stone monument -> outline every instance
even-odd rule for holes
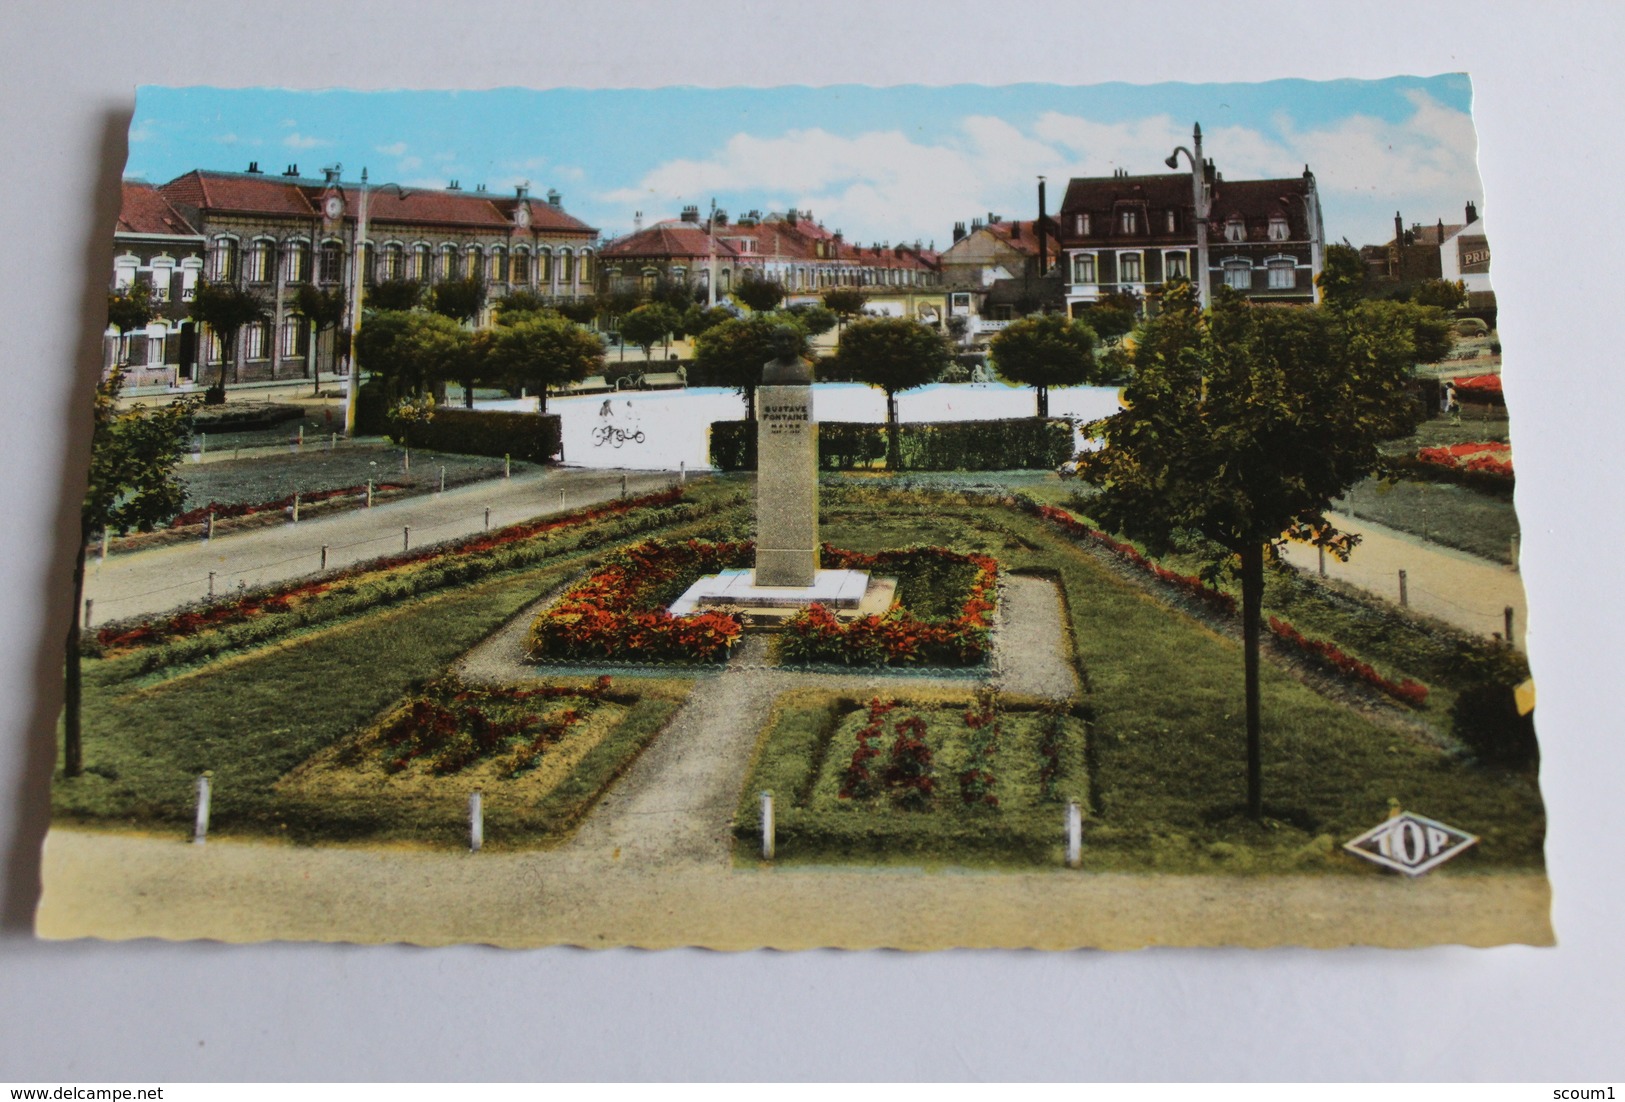
[[[812,604],[821,604],[843,620],[887,611],[896,595],[896,579],[872,577],[865,571],[819,568],[817,438],[809,364],[798,355],[800,342],[795,331],[784,327],[774,337],[775,358],[764,366],[762,383],[757,390],[756,569],[734,569],[701,578],[669,608],[675,616],[703,609],[724,609],[741,613],[752,627],[772,627]]]

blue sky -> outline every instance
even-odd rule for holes
[[[1068,176],[1164,172],[1163,158],[1201,122],[1206,154],[1228,178],[1298,175],[1307,162],[1320,183],[1328,237],[1362,244],[1388,240],[1396,209],[1410,222],[1459,221],[1466,201],[1482,204],[1468,78],[1457,75],[1372,81],[1278,81],[1258,84],[1060,85],[615,89],[358,92],[142,87],[133,117],[126,174],[161,182],[196,167],[242,171],[251,159],[272,174],[295,162],[306,176],[339,161],[351,179],[366,165],[373,181],[442,188],[450,179],[500,192],[529,181],[535,194],[558,188],[568,210],[611,235],[629,230],[636,210],[653,220],[714,199],[728,211],[804,209],[851,240],[949,242],[953,222],[978,216],[1033,217],[1038,174],[1050,178],[1050,211],[1057,209]]]

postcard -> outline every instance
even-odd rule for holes
[[[41,936],[723,948],[1551,945],[1553,941],[1508,410],[1469,78],[1205,85],[699,88],[364,92],[145,87],[138,91],[113,245],[101,374],[37,928]]]

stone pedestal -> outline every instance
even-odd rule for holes
[[[755,585],[766,587],[812,587],[818,574],[817,440],[810,385],[764,385],[757,389],[758,422]]]

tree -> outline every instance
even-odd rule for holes
[[[1057,315],[1040,315],[1016,321],[994,336],[989,349],[995,371],[1006,380],[1035,387],[1037,417],[1049,417],[1048,388],[1074,386],[1096,381],[1094,349],[1096,335],[1086,324]]]
[[[806,356],[806,333],[794,320],[784,316],[753,315],[747,318],[731,318],[705,331],[695,340],[695,366],[709,383],[734,387],[744,399],[748,419],[755,420],[755,392],[761,381],[764,366],[776,356],[775,334],[787,327],[800,336],[800,346],[794,351],[801,356]]]
[[[667,305],[679,313],[697,301],[695,289],[685,280],[663,275],[656,279],[648,294],[648,302]]]
[[[1084,308],[1082,318],[1101,341],[1125,335],[1133,330],[1140,313],[1140,301],[1134,295],[1115,290],[1102,296],[1095,302]]]
[[[552,308],[562,316],[573,322],[583,325],[591,324],[600,312],[601,308],[597,299],[592,296],[572,299],[566,299],[555,304]]]
[[[98,533],[148,530],[175,517],[182,509],[186,493],[176,469],[190,447],[192,419],[198,401],[194,398],[177,399],[164,406],[118,410],[117,402],[124,375],[115,369],[98,385],[93,406],[93,430],[89,476],[81,509],[79,538],[73,575],[74,609],[66,644],[64,731],[64,775],[77,777],[83,770],[81,709],[82,689],[80,662],[81,632],[79,611],[83,602],[86,546]]]
[[[108,293],[108,323],[119,332],[121,346],[125,337],[132,332],[146,327],[156,313],[153,307],[149,284],[135,282],[123,290]],[[122,347],[114,362],[123,362],[125,355]]]
[[[1366,294],[1366,269],[1357,249],[1345,244],[1331,244],[1326,249],[1321,273],[1315,280],[1320,292],[1321,302],[1327,305],[1346,308],[1352,306]]]
[[[458,381],[471,394],[477,373],[473,334],[452,318],[436,314],[411,311],[370,311],[359,333],[357,343],[359,365],[381,379],[390,399],[429,393],[440,381]]]
[[[506,318],[515,315],[531,314],[551,309],[547,296],[529,289],[519,289],[511,292],[498,301],[496,308],[496,319],[499,324]]]
[[[1429,279],[1417,284],[1412,290],[1410,300],[1420,306],[1434,306],[1449,311],[1457,310],[1467,304],[1467,293],[1464,281],[1449,281],[1442,279]]]
[[[1178,531],[1195,531],[1214,547],[1209,576],[1226,567],[1238,569],[1242,587],[1248,814],[1263,815],[1258,654],[1264,562],[1283,538],[1308,540],[1345,559],[1357,539],[1336,531],[1324,515],[1331,501],[1378,467],[1380,441],[1413,430],[1422,410],[1410,395],[1411,371],[1429,345],[1449,336],[1439,312],[1399,303],[1361,302],[1351,308],[1252,306],[1228,288],[1216,288],[1212,310],[1204,315],[1189,284],[1171,285],[1160,314],[1145,325],[1135,356],[1135,375],[1124,391],[1126,409],[1088,427],[1104,446],[1083,456],[1080,475],[1100,488],[1089,509],[1105,526],[1145,541],[1155,552],[1167,548]]]
[[[425,288],[421,281],[406,278],[379,281],[367,288],[364,298],[366,304],[380,310],[410,310],[422,304]]]
[[[816,303],[802,303],[788,308],[786,312],[797,319],[810,336],[815,337],[823,334],[835,328],[839,320],[833,312],[824,306]]]
[[[620,329],[623,340],[629,341],[645,350],[646,363],[652,359],[652,347],[663,340],[680,327],[683,317],[668,304],[656,302],[643,305],[634,309],[622,319]]]
[[[850,288],[835,288],[823,293],[822,305],[837,316],[839,329],[863,312],[867,302],[867,296],[861,291]]]
[[[461,279],[444,281],[434,285],[431,294],[431,308],[433,312],[465,323],[472,323],[478,316],[485,305],[487,294],[486,283],[476,275]]]
[[[322,333],[329,328],[337,330],[342,324],[345,318],[346,303],[342,291],[336,288],[325,291],[309,284],[299,286],[295,308],[311,327],[311,359],[313,380],[320,374],[316,366],[316,351]]]
[[[745,275],[737,284],[734,291],[734,297],[754,312],[761,313],[774,309],[785,298],[785,288],[780,282],[765,278],[753,272]]]
[[[206,392],[205,403],[218,404],[225,402],[227,359],[231,361],[236,375],[238,336],[243,326],[264,321],[267,316],[266,307],[259,297],[251,291],[228,284],[199,281],[196,287],[190,316],[210,327],[219,337],[223,350],[219,380]]]
[[[714,327],[734,318],[735,314],[722,307],[706,307],[700,304],[693,304],[686,309],[681,317],[680,330],[689,337],[694,338]]]
[[[482,332],[479,351],[486,376],[536,392],[539,399],[539,411],[545,413],[548,387],[579,381],[603,371],[604,349],[597,335],[557,314],[542,312],[522,316],[513,322]]]
[[[950,345],[939,333],[911,319],[903,318],[873,318],[854,322],[842,338],[836,357],[843,375],[882,388],[886,395],[888,466],[895,470],[900,466],[896,393],[935,381],[952,363]]]

